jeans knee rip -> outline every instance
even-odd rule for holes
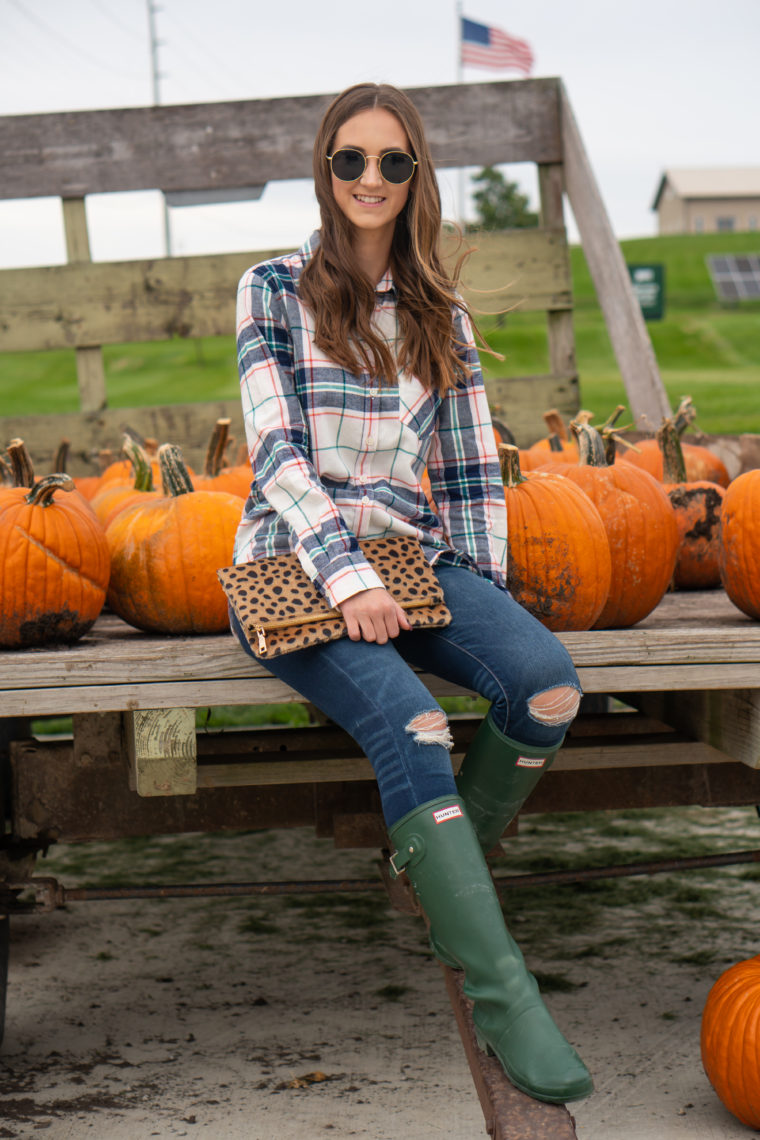
[[[431,711],[419,714],[406,725],[406,732],[413,735],[415,743],[439,745],[450,751],[453,747],[454,742],[452,738],[446,717],[442,710],[431,710]]]
[[[531,698],[528,703],[528,711],[533,720],[545,725],[557,726],[570,722],[577,713],[581,698],[581,694],[576,690],[568,686],[548,690]]]

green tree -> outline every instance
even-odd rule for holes
[[[528,209],[529,198],[521,192],[517,183],[506,179],[503,173],[492,166],[485,166],[472,180],[478,187],[473,195],[478,221],[467,229],[501,230],[536,226],[538,222],[538,215]]]

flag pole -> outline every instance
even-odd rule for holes
[[[456,77],[457,84],[463,84],[462,43],[462,27],[463,11],[462,0],[457,0],[456,4],[457,48]],[[465,226],[465,169],[460,167],[458,173],[458,210],[460,223],[463,230]]]

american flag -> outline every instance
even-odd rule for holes
[[[486,26],[461,17],[461,64],[470,66],[499,69],[512,69],[520,71],[526,75],[530,75],[533,64],[533,55],[530,45],[525,41],[510,35],[500,29]]]

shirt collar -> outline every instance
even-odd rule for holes
[[[299,252],[305,264],[312,259],[320,241],[320,232],[317,228],[304,243]],[[375,295],[382,296],[390,294],[395,295],[395,287],[390,267],[384,274],[375,287]]]

